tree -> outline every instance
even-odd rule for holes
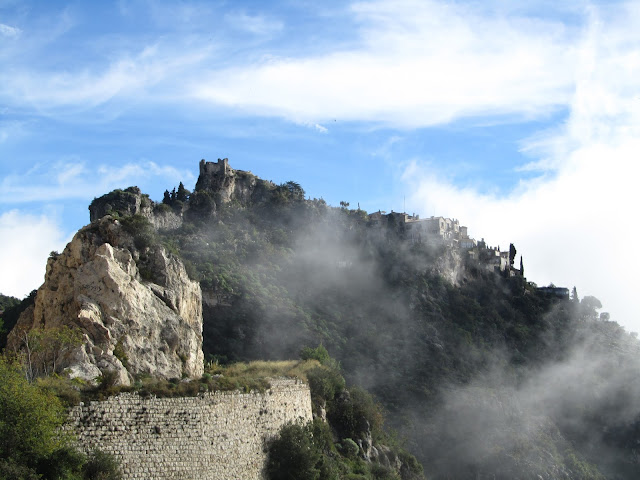
[[[571,300],[575,303],[579,303],[579,299],[576,287],[574,286],[571,293]]]
[[[165,189],[162,203],[165,204],[170,205],[171,203],[171,195],[167,189],[166,191]]]
[[[586,296],[581,300],[580,305],[581,315],[583,319],[589,318],[594,319],[598,318],[598,314],[596,310],[602,308],[602,304],[599,299],[593,296]]]
[[[58,398],[26,380],[19,367],[8,362],[4,357],[0,357],[0,458],[17,464],[33,467],[44,458],[48,457],[64,445],[64,437],[60,436],[58,429],[64,423],[64,413],[62,405]]]
[[[340,207],[343,209],[347,209],[350,205],[350,203],[345,201],[340,201]]]
[[[190,193],[184,186],[182,182],[180,182],[176,193],[176,198],[178,201],[185,202],[187,201],[190,194]]]
[[[510,267],[513,267],[514,262],[517,251],[513,243],[510,244],[509,253],[509,257]]]
[[[59,373],[61,361],[67,353],[82,343],[82,335],[79,329],[65,326],[47,329],[41,328],[20,332],[20,350],[19,355],[22,361],[26,379],[30,382],[41,376],[46,376]]]
[[[267,466],[268,478],[272,480],[315,480],[319,478],[320,472],[316,467],[320,459],[320,454],[314,446],[311,425],[288,424],[281,429],[279,437],[272,441],[269,446],[269,454]]]
[[[318,361],[321,365],[329,366],[332,360],[328,352],[324,346],[321,343],[318,347],[314,348],[309,347],[305,347],[301,350],[300,355],[301,360],[309,360],[314,359]]]
[[[521,254],[520,263],[520,274],[523,278],[524,276],[524,274],[523,259]]]
[[[293,181],[289,181],[284,184],[284,186],[289,193],[289,197],[294,200],[304,200],[305,192],[302,188],[299,183]]]

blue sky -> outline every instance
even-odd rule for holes
[[[155,1],[81,2],[0,0],[0,292],[21,297],[41,284],[48,252],[62,249],[76,230],[88,222],[88,202],[111,189],[137,185],[157,200],[180,181],[193,188],[200,159],[229,158],[232,166],[278,182],[297,180],[311,197],[321,197],[336,206],[342,199],[369,211],[392,210],[455,217],[468,226],[470,234],[506,249],[512,241],[524,257],[527,278],[540,284],[575,285],[580,295],[597,295],[615,320],[633,330],[640,330],[640,311],[634,299],[640,262],[632,249],[639,230],[636,221],[640,141],[640,4],[636,2],[511,2],[369,1],[345,2],[165,2]]]

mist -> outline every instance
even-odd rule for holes
[[[387,411],[387,427],[396,430],[424,466],[428,479],[516,478],[632,478],[639,469],[634,459],[640,371],[638,341],[605,316],[599,317],[599,302],[592,297],[563,299],[541,293],[522,276],[506,276],[481,261],[470,259],[464,250],[438,242],[412,238],[401,223],[374,224],[363,210],[331,207],[322,200],[273,196],[249,205],[218,204],[214,213],[185,212],[185,225],[164,240],[178,249],[189,270],[200,282],[204,293],[204,351],[207,359],[222,362],[297,358],[302,348],[323,345],[340,364],[347,383],[368,389]]]

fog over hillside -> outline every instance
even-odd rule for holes
[[[389,424],[407,438],[409,448],[423,463],[430,478],[560,478],[632,478],[637,472],[635,439],[639,410],[635,404],[637,379],[640,374],[638,341],[600,310],[603,306],[591,295],[558,298],[542,291],[515,272],[495,270],[480,256],[478,261],[456,245],[412,237],[407,223],[375,223],[363,210],[331,207],[319,199],[304,200],[302,188],[294,182],[270,186],[260,202],[215,201],[215,213],[203,208],[202,198],[184,213],[185,223],[180,229],[160,234],[185,260],[192,275],[200,280],[205,297],[204,314],[204,353],[222,361],[294,357],[302,346],[324,345],[340,362],[347,379],[372,391],[388,411]],[[204,195],[197,188],[188,203]],[[517,251],[524,258],[525,278],[527,251]],[[496,253],[483,246],[478,252]]]

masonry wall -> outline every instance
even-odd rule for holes
[[[76,431],[80,446],[86,451],[99,448],[116,456],[122,464],[125,479],[180,479],[243,480],[262,479],[266,458],[265,448],[267,440],[273,437],[285,423],[298,420],[308,421],[312,420],[310,393],[307,385],[295,380],[280,379],[271,381],[271,388],[264,393],[215,392],[196,397],[170,398],[140,397],[136,394],[125,393],[102,401],[79,405],[70,411],[69,427]]]

